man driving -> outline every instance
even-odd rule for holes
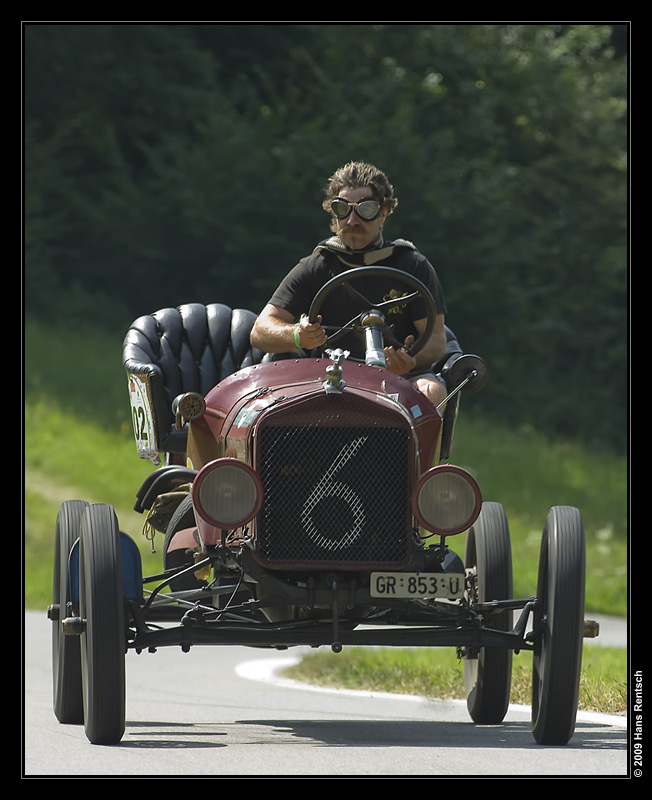
[[[351,162],[335,171],[326,185],[323,207],[331,216],[332,236],[320,243],[310,255],[302,259],[284,278],[255,322],[251,334],[251,345],[265,352],[277,354],[288,353],[302,348],[310,350],[325,347],[328,335],[322,324],[341,327],[361,313],[360,303],[342,286],[325,297],[317,321],[312,324],[306,315],[316,294],[332,278],[357,267],[383,266],[403,271],[421,281],[429,290],[435,302],[436,313],[433,331],[417,355],[409,354],[408,349],[426,328],[428,320],[425,304],[420,300],[393,305],[388,311],[385,322],[402,346],[387,345],[384,349],[387,370],[408,379],[437,406],[447,395],[444,381],[433,373],[432,365],[444,356],[446,349],[444,322],[446,308],[443,290],[433,267],[411,242],[400,239],[389,241],[383,237],[383,225],[397,204],[392,185],[382,171],[367,162]],[[409,286],[390,277],[374,275],[352,281],[351,285],[359,294],[377,303],[396,300],[411,293]],[[350,333],[337,341],[337,346],[350,351],[351,357],[365,360],[365,339]]]

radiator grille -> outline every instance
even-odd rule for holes
[[[407,557],[412,521],[409,501],[411,477],[411,430],[399,414],[378,420],[365,409],[338,398],[328,398],[320,413],[313,407],[277,413],[258,428],[257,467],[265,489],[264,503],[257,522],[257,556],[267,566],[336,566],[341,569],[365,565],[401,565]]]

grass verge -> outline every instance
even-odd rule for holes
[[[320,652],[305,656],[301,662],[287,669],[284,675],[292,679],[324,687],[394,693],[444,699],[465,699],[463,665],[452,648],[421,648],[405,649],[383,648],[347,648],[340,653]],[[579,704],[580,709],[612,714],[623,714],[627,706],[627,654],[625,650],[584,645]],[[521,653],[514,656],[510,703],[522,705],[531,705],[532,669],[531,654]]]

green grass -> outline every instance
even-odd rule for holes
[[[287,669],[285,675],[296,680],[324,687],[394,693],[444,699],[465,699],[463,663],[459,661],[453,648],[376,649],[348,648],[338,654],[319,652],[305,656],[300,663]],[[619,714],[627,709],[627,655],[625,650],[585,645],[580,683],[579,709]],[[531,705],[532,677],[532,654],[521,653],[514,656],[510,702],[521,705]]]
[[[132,510],[136,491],[154,466],[138,458],[132,434],[126,382],[121,363],[121,334],[112,337],[93,331],[54,330],[28,322],[26,328],[24,550],[25,608],[44,610],[51,601],[54,529],[57,512],[63,500],[76,499],[114,504],[121,526],[140,545],[145,573],[157,572],[161,566],[162,536],[158,540],[159,553],[152,555],[150,543],[142,535],[143,517]],[[588,450],[572,442],[550,440],[528,427],[507,430],[473,416],[473,396],[463,398],[451,461],[469,469],[477,477],[485,499],[503,503],[509,520],[512,543],[515,597],[535,595],[540,539],[546,515],[552,505],[573,504],[582,511],[587,537],[586,611],[624,616],[627,612],[627,479],[625,458]],[[461,668],[452,650],[347,651],[306,661],[301,670],[316,667],[320,674],[308,678],[321,681],[326,660],[337,684],[420,694],[435,691],[437,696],[459,696]],[[581,701],[605,711],[622,709],[625,689],[625,652],[586,646]],[[520,683],[529,697],[531,657],[516,656],[512,702],[520,702]],[[464,554],[463,534],[448,541],[457,553]]]
[[[54,532],[57,513],[63,501],[73,499],[113,504],[122,527],[140,545],[144,571],[157,572],[161,567],[161,555],[151,555],[151,545],[142,534],[143,516],[133,511],[137,490],[154,466],[138,458],[132,432],[126,380],[121,363],[121,340],[91,331],[52,330],[29,322],[26,327],[26,397],[24,423],[24,519],[25,535],[24,558],[24,592],[26,608],[44,609],[51,601]]]
[[[63,501],[74,499],[113,504],[122,529],[140,545],[144,569],[154,573],[161,569],[161,557],[152,557],[150,543],[142,534],[143,516],[133,511],[135,493],[154,466],[138,458],[132,436],[119,429],[107,430],[63,411],[50,402],[27,402],[26,415],[24,518],[25,532],[24,571],[25,604],[27,608],[46,608],[50,601],[52,580],[54,532],[57,513]]]
[[[467,468],[478,480],[485,500],[500,502],[504,506],[510,526],[514,572],[514,595],[520,597],[535,595],[540,541],[547,513],[552,505],[571,505],[580,509],[585,527],[587,568],[586,607],[596,612],[624,616],[627,612],[627,467],[625,459],[606,452],[588,450],[577,443],[553,440],[538,433],[528,426],[512,430],[489,425],[462,410],[457,424],[451,461]],[[471,397],[462,399],[463,409],[473,404]],[[463,553],[463,544],[455,546],[451,538],[450,543],[459,553]]]

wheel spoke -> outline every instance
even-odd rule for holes
[[[409,351],[413,356],[422,350],[428,341],[434,329],[437,312],[432,295],[424,284],[413,276],[401,270],[389,267],[359,267],[340,274],[329,281],[315,295],[309,311],[310,323],[315,323],[325,300],[335,289],[341,287],[362,307],[362,312],[374,309],[387,312],[399,305],[404,305],[421,298],[425,302],[427,323],[424,331],[417,336]],[[368,277],[383,277],[407,286],[411,289],[412,293],[400,298],[394,298],[374,304],[349,284],[354,280]],[[355,329],[360,314],[341,327],[326,340],[329,345],[341,338],[347,331]],[[390,343],[401,348],[404,345],[392,337]]]

